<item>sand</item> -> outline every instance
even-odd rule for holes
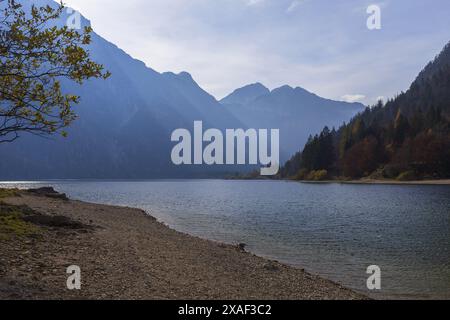
[[[296,299],[365,299],[364,295],[345,288],[333,282],[308,273],[302,270],[265,259],[243,251],[236,246],[217,243],[174,231],[139,209],[94,204],[70,200],[66,200],[20,191],[19,196],[5,198],[0,200],[9,205],[26,205],[39,214],[38,219],[34,219],[39,231],[33,235],[0,237],[0,299]],[[66,268],[71,265],[78,265],[81,269],[81,290],[68,290],[66,286],[67,277]],[[61,217],[72,223],[40,225],[39,221],[59,221]]]

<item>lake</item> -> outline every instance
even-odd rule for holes
[[[142,208],[162,222],[179,231],[204,238],[229,243],[247,243],[247,250],[258,255],[303,268],[310,272],[335,281],[376,298],[396,298],[400,299],[433,298],[450,299],[450,186],[381,185],[311,184],[282,181],[173,180],[153,180],[149,181],[49,181],[14,183],[0,183],[0,187],[36,187],[49,185],[75,199],[104,204],[123,205]],[[366,288],[366,270],[369,265],[378,265],[381,269],[381,290],[375,292]]]

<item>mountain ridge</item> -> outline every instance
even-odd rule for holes
[[[349,123],[342,126],[336,131],[331,131],[326,127],[320,134],[310,138],[302,150],[294,155],[281,170],[281,177],[293,177],[300,180],[321,180],[335,177],[352,178],[361,178],[409,180],[446,178],[450,177],[450,111],[450,41],[435,59],[426,65],[412,83],[407,91],[401,93],[383,105],[381,102],[354,117]]]
[[[276,102],[269,104],[261,98],[263,112],[270,111],[268,115],[260,114],[261,120],[247,123],[241,117],[200,87],[189,73],[158,72],[132,56],[115,44],[103,38],[93,31],[92,42],[88,48],[93,61],[103,64],[112,74],[108,80],[91,80],[80,86],[68,81],[62,81],[62,91],[81,96],[80,103],[73,108],[79,117],[68,130],[69,138],[55,137],[43,139],[30,135],[25,135],[15,142],[1,146],[0,179],[111,179],[179,178],[188,177],[220,177],[232,172],[249,170],[247,166],[176,166],[172,164],[170,156],[173,144],[170,140],[171,133],[178,128],[191,129],[195,120],[202,120],[205,128],[278,128],[282,130],[281,142],[285,160],[305,137],[296,137],[296,129],[304,116],[300,111],[290,114],[288,109],[283,110]],[[319,114],[304,123],[310,131],[315,131],[329,123],[328,115]],[[21,0],[21,3],[57,6],[56,2],[48,0]],[[272,92],[261,84],[255,83],[256,95],[264,93],[273,98]],[[354,111],[341,114],[334,122],[346,121]],[[63,25],[69,16],[66,10],[56,24]],[[292,90],[300,96],[300,90],[286,88],[275,91],[275,96],[282,93],[284,89]],[[286,136],[291,136],[295,143],[284,146]],[[81,15],[82,26],[90,25],[90,21]],[[323,99],[311,93],[311,100]],[[342,103],[324,99],[332,105]],[[276,117],[274,123],[270,118],[271,111]],[[315,107],[313,102],[310,107]]]
[[[255,128],[271,128],[280,130],[281,159],[286,160],[307,141],[308,137],[311,133],[320,132],[324,125],[331,127],[338,126],[366,108],[361,103],[351,103],[323,98],[303,88],[286,85],[270,90],[258,83],[245,86],[234,91],[220,102],[225,108],[248,127]],[[256,94],[259,90],[260,94]]]
[[[134,58],[115,44],[98,35],[93,31],[92,41],[88,48],[92,59],[104,65],[112,74],[108,80],[91,80],[80,86],[68,81],[61,81],[63,91],[81,96],[80,103],[73,107],[79,118],[67,129],[69,136],[65,139],[56,135],[47,140],[30,135],[25,135],[12,144],[1,145],[2,161],[0,165],[0,179],[111,178],[136,178],[200,176],[209,176],[208,170],[223,172],[231,168],[215,168],[177,167],[172,164],[170,157],[171,146],[170,135],[177,128],[190,128],[195,120],[203,120],[206,126],[221,128],[239,126],[240,122],[230,114],[208,93],[201,88],[187,72],[172,76],[160,73],[149,67],[143,62]],[[22,0],[20,3],[57,6],[56,2],[45,0],[30,1]],[[65,10],[56,24],[60,26],[67,20],[68,15]],[[89,20],[81,16],[81,23],[84,27],[89,24]]]

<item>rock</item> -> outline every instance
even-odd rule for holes
[[[85,225],[80,222],[76,221],[64,216],[58,216],[36,215],[32,216],[27,216],[23,218],[25,222],[26,221],[35,224],[44,226],[61,228],[72,229],[80,229],[91,228]]]
[[[270,262],[263,264],[263,268],[269,271],[275,271],[279,270],[279,267],[275,264]]]
[[[51,198],[66,200],[69,200],[66,194],[64,193],[59,193],[52,188],[54,187],[41,187],[43,188],[30,189],[26,190],[30,193],[41,196],[45,196]]]
[[[34,193],[42,195],[53,194],[58,194],[58,192],[53,189],[55,188],[51,187],[41,187],[43,188],[28,189],[28,192]]]
[[[245,250],[246,244],[244,243],[238,243],[237,245],[237,249],[240,251],[245,252]]]
[[[56,194],[48,194],[45,196],[52,198],[64,200],[66,201],[69,200],[66,194],[64,193],[58,193]]]

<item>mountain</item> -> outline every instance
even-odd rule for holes
[[[45,139],[31,135],[24,135],[13,143],[0,145],[0,180],[65,179],[169,178],[192,177],[216,177],[239,171],[244,172],[250,169],[246,166],[173,166],[170,156],[173,144],[170,140],[172,132],[178,128],[192,129],[194,121],[202,119],[204,128],[280,128],[283,161],[307,139],[307,133],[317,131],[325,125],[338,125],[363,107],[359,104],[350,104],[323,99],[300,88],[283,87],[270,91],[261,84],[254,84],[238,90],[220,102],[200,87],[189,73],[159,73],[93,32],[92,42],[88,47],[92,60],[104,65],[113,75],[107,80],[89,80],[81,86],[67,81],[62,81],[62,92],[80,95],[82,101],[73,108],[79,117],[68,130],[68,139],[57,136]],[[49,5],[56,7],[56,2],[49,0],[19,0],[23,5],[29,7],[31,3],[41,6]],[[65,12],[55,24],[61,27],[67,21],[69,14]],[[81,27],[90,26],[90,21],[81,16]]]
[[[309,140],[301,152],[297,153],[281,170],[281,175],[285,177],[295,176],[299,179],[317,179],[335,177],[359,178],[363,177],[384,178],[403,180],[446,178],[450,176],[450,42],[436,58],[423,69],[407,91],[388,101],[385,105],[380,104],[370,107],[334,132],[325,127],[322,133]]]
[[[149,178],[209,175],[208,171],[223,170],[230,170],[230,168],[214,168],[191,166],[178,167],[173,165],[170,158],[171,149],[174,144],[170,141],[171,133],[178,128],[192,129],[194,120],[203,120],[204,127],[223,128],[231,128],[243,126],[240,122],[219,104],[216,99],[202,89],[198,85],[188,73],[160,73],[148,67],[144,63],[133,58],[113,44],[93,32],[89,50],[93,60],[104,65],[113,75],[107,80],[90,80],[81,86],[67,81],[62,83],[62,90],[81,96],[81,102],[75,108],[78,118],[68,130],[68,138],[56,137],[44,139],[30,135],[25,135],[13,143],[1,145],[0,179],[86,178]],[[56,2],[43,0],[32,2],[39,6],[49,5],[56,6]],[[57,24],[62,25],[69,17],[65,12]],[[82,16],[82,27],[90,25],[89,21]],[[20,1],[29,7],[30,1]]]
[[[364,110],[364,106],[359,103],[351,103],[329,100],[318,96],[300,87],[294,88],[286,85],[271,91],[261,84],[257,83],[236,90],[220,101],[226,110],[242,121],[247,127],[280,129],[280,137],[281,159],[287,160],[294,152],[302,147],[311,133],[319,132],[326,125],[331,127],[340,125],[360,111]]]
[[[221,100],[220,99],[220,103],[227,105],[234,105],[232,104],[243,105],[249,103],[259,97],[268,94],[270,94],[270,90],[264,86],[260,83],[254,83],[235,90],[230,94]]]

